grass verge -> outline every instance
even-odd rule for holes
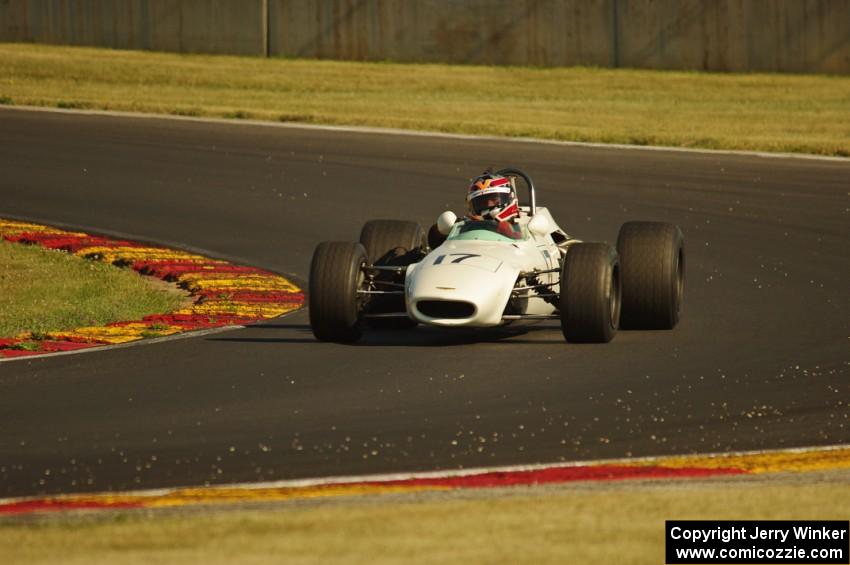
[[[266,510],[242,510],[212,513],[173,513],[165,515],[121,514],[94,520],[62,519],[30,523],[0,522],[0,553],[7,563],[95,563],[128,564],[163,562],[224,563],[408,563],[664,563],[664,521],[670,519],[846,519],[850,498],[846,474],[842,480],[822,482],[744,482],[573,486],[503,489],[478,494],[430,496],[420,499],[369,498],[345,502],[281,506]]]
[[[66,253],[46,250],[35,246],[28,246],[0,241],[0,337],[12,337],[24,331],[32,332],[35,337],[44,332],[65,330],[83,326],[102,325],[110,322],[141,319],[145,315],[172,311],[180,307],[185,301],[183,294],[160,281],[149,280],[129,270],[125,270],[103,263],[82,259]]]
[[[850,157],[850,77],[838,76],[758,74],[728,74],[617,69],[497,67],[345,62],[172,54],[23,44],[0,44],[0,104],[12,104],[313,123],[359,125],[476,134],[526,136],[557,140],[809,153]]]

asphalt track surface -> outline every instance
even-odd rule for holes
[[[128,489],[620,457],[850,443],[850,162],[590,148],[512,142],[483,141],[1,110],[0,114],[0,215],[31,219],[192,249],[306,279],[312,250],[322,240],[356,240],[362,223],[373,218],[412,219],[427,227],[445,208],[461,212],[467,180],[488,166],[518,166],[530,172],[539,186],[538,199],[570,234],[586,240],[615,240],[619,224],[632,219],[671,221],[683,227],[687,248],[686,301],[681,323],[674,331],[622,332],[608,345],[566,345],[556,322],[526,328],[467,332],[421,328],[400,332],[371,332],[357,345],[318,343],[311,334],[306,311],[246,329],[134,347],[0,364],[0,495]]]

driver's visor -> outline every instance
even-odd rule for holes
[[[485,194],[477,193],[470,201],[470,207],[475,214],[479,215],[483,212],[495,208],[500,209],[512,203],[513,199],[510,192],[500,192],[492,191]]]

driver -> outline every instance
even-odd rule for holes
[[[497,230],[500,234],[513,239],[522,239],[522,232],[516,221],[519,215],[519,207],[515,189],[512,180],[506,177],[495,174],[488,170],[474,180],[469,187],[467,199],[468,213],[469,218],[476,221],[487,220],[497,222]]]

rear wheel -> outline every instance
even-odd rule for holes
[[[562,330],[567,341],[572,342],[607,343],[615,336],[619,325],[620,309],[620,271],[617,253],[610,245],[602,243],[577,243],[570,247],[565,257],[561,272],[560,297],[560,307]]]
[[[323,242],[318,245],[312,257],[310,272],[308,304],[311,328],[316,338],[322,341],[330,341],[348,343],[356,341],[362,336],[362,303],[357,292],[363,285],[364,279],[363,268],[366,264],[366,252],[361,244],[345,242]]]
[[[380,219],[368,221],[362,228],[359,240],[366,250],[367,258],[370,264],[379,265],[393,264],[393,262],[412,253],[421,252],[425,247],[425,237],[421,228],[417,223],[413,222],[397,220],[384,220]]]
[[[406,221],[381,219],[368,221],[361,230],[360,241],[366,251],[368,263],[378,266],[406,266],[420,259],[426,247],[425,235],[418,223]],[[405,312],[405,304],[403,296],[393,295],[373,295],[367,307],[368,314],[377,314]],[[404,283],[404,276],[391,272],[383,271],[376,274],[374,280],[376,290],[400,290],[399,285]],[[406,317],[378,318],[370,320],[370,326],[382,328],[409,328],[415,326],[416,322]]]
[[[437,224],[433,224],[429,230],[427,236],[428,247],[433,250],[443,244],[447,238],[447,236],[442,234],[439,230]]]
[[[685,261],[683,236],[679,227],[669,223],[651,222],[628,222],[621,227],[618,238],[617,247],[621,260],[623,305],[621,326],[625,329],[672,329],[678,322],[683,302]]]

